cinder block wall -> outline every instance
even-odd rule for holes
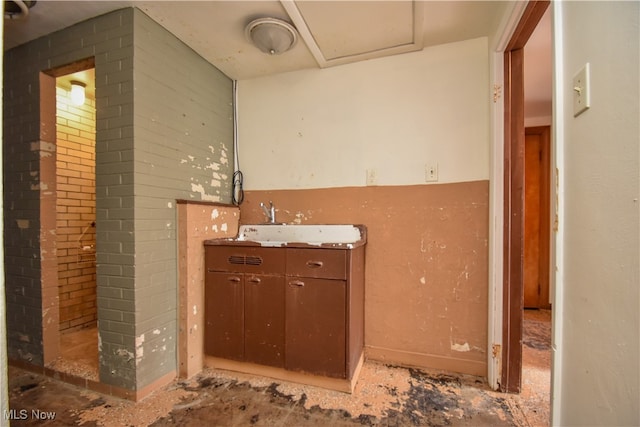
[[[41,365],[52,356],[45,357],[46,337],[42,332],[45,325],[53,319],[57,326],[58,301],[57,274],[54,270],[55,295],[42,284],[51,281],[51,260],[56,267],[55,246],[43,240],[55,235],[55,221],[50,221],[51,212],[55,211],[55,203],[48,202],[56,190],[54,163],[41,161],[56,155],[55,129],[47,127],[49,122],[40,112],[55,116],[55,78],[40,78],[43,73],[53,76],[56,69],[87,58],[95,57],[98,121],[102,120],[102,128],[97,133],[97,145],[102,147],[103,164],[114,158],[122,159],[117,164],[118,178],[103,175],[96,178],[103,190],[108,187],[111,194],[118,194],[119,206],[133,205],[133,190],[125,180],[132,175],[133,161],[126,162],[133,150],[132,124],[133,120],[133,9],[124,9],[73,26],[4,52],[4,128],[3,137],[5,248],[5,271],[7,306],[7,337],[9,357]],[[111,263],[119,263],[119,270],[100,271],[97,279],[118,281],[133,286],[133,256],[127,266],[123,257],[127,247],[121,236],[109,236],[99,249],[107,270]],[[110,368],[114,376],[102,378],[103,382],[116,383],[131,388],[135,386],[135,376],[121,372],[121,367],[115,365]],[[133,229],[133,211],[127,214],[115,210],[120,228]],[[132,316],[126,319],[119,317],[119,326],[134,322]],[[112,327],[111,319],[101,318],[101,327]],[[40,96],[45,92],[51,99]],[[115,377],[125,379],[116,382]]]
[[[136,277],[135,296],[136,320],[135,331],[137,383],[141,387],[176,369],[177,323],[177,214],[176,199],[231,203],[233,123],[231,80],[142,12],[136,9],[134,24],[134,78],[135,84],[134,157],[135,229]]]
[[[60,331],[68,331],[96,325],[97,315],[96,299],[95,226],[96,215],[95,188],[95,100],[87,97],[84,104],[80,106],[73,105],[70,101],[70,88],[56,86],[57,105],[56,128],[56,251],[58,262],[59,308]]]
[[[177,311],[176,199],[229,202],[231,193],[232,143],[233,134],[231,81],[180,41],[137,9],[124,9],[81,23],[5,52],[4,114],[5,232],[8,341],[10,357],[43,364],[42,256],[40,249],[40,156],[49,154],[52,144],[41,144],[39,73],[95,56],[96,90],[96,191],[97,293],[101,382],[133,390],[140,390],[169,377],[176,371]]]

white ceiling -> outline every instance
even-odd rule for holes
[[[229,77],[237,80],[301,69],[330,66],[350,61],[420,49],[427,46],[463,40],[492,34],[508,3],[503,1],[284,1],[273,0],[252,1],[63,1],[39,0],[25,19],[5,20],[5,50],[82,21],[124,7],[137,7],[188,45]],[[276,17],[295,24],[303,40],[290,51],[274,57],[262,53],[247,41],[243,29],[252,20],[259,17]]]
[[[319,1],[297,0],[220,1],[62,1],[39,0],[24,19],[4,20],[4,46],[6,50],[82,21],[124,7],[137,7],[180,39],[230,78],[239,80],[309,68],[327,67],[360,60],[418,50],[424,47],[493,35],[504,12],[510,4],[506,1],[407,1],[401,0],[379,1]],[[292,50],[276,56],[265,55],[245,39],[244,29],[250,21],[260,17],[274,17],[290,22],[298,29],[301,39]],[[550,105],[551,75],[544,67],[540,76],[535,67],[529,67],[526,76],[529,81],[526,93],[535,97],[529,107]],[[534,34],[525,54],[525,60],[529,65],[550,62],[550,26],[539,37]]]

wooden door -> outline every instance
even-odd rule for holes
[[[525,132],[525,183],[524,266],[523,271],[524,293],[524,308],[549,308],[549,302],[549,185],[550,181],[549,160],[549,150],[550,128],[544,127],[527,128]]]

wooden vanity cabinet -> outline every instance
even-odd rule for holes
[[[206,246],[205,251],[205,354],[222,358],[284,368],[284,318],[285,312],[284,281],[285,249],[232,246]]]
[[[206,279],[205,288],[206,312],[205,353],[216,357],[278,367],[291,371],[339,379],[351,380],[363,357],[364,339],[364,245],[353,248],[265,247],[214,244],[205,246]]]

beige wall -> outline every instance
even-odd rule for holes
[[[96,207],[95,176],[95,100],[88,97],[82,107],[71,104],[69,96],[70,88],[58,86],[56,90],[57,107],[56,146],[56,163],[57,197],[56,234],[57,246],[60,324],[61,331],[74,329],[96,325],[97,316],[96,295],[95,234]]]
[[[199,373],[202,369],[204,364],[204,329],[205,325],[204,316],[204,283],[205,279],[204,250],[204,240],[217,238],[234,237],[238,234],[239,211],[238,207],[202,202],[177,201],[178,277],[178,369],[180,377],[187,378]]]
[[[241,223],[262,223],[265,219],[258,204],[272,199],[277,209],[277,220],[289,223],[353,223],[367,225],[365,304],[365,344],[367,357],[388,362],[450,370],[479,375],[486,375],[487,307],[487,259],[488,181],[435,185],[360,187],[300,190],[247,191],[241,210]]]
[[[640,89],[639,72],[640,36],[639,32],[640,2],[554,2],[556,25],[556,117],[557,164],[560,175],[560,216],[559,220],[557,294],[555,299],[553,403],[553,425],[640,425],[640,377],[640,201]],[[586,63],[590,63],[591,108],[577,117],[573,116],[572,93],[572,78]]]
[[[367,170],[376,170],[376,185],[409,185],[425,183],[425,164],[438,164],[440,183],[486,180],[489,175],[489,118],[488,49],[486,37],[462,42],[432,47],[416,52],[320,70],[314,69],[240,81],[238,87],[240,160],[245,177],[245,188],[255,190],[298,188],[318,188],[366,185]]]
[[[489,118],[488,50],[487,39],[483,38],[433,47],[417,52],[319,70],[306,70],[239,82],[239,132],[240,162],[245,178],[246,201],[241,207],[241,223],[264,222],[258,203],[274,200],[278,221],[301,223],[357,223],[367,225],[369,239],[366,252],[365,317],[365,343],[367,356],[388,362],[486,375],[487,345]],[[438,164],[439,182],[425,184],[425,164]],[[375,185],[367,186],[367,171],[375,171]]]

